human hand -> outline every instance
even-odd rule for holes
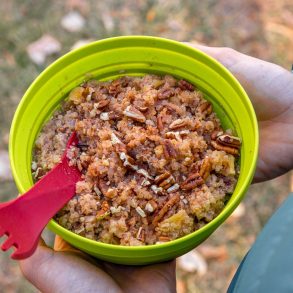
[[[230,70],[240,82],[248,94],[254,106],[259,121],[260,131],[260,152],[254,181],[258,182],[274,178],[290,170],[293,165],[293,117],[292,113],[293,103],[293,77],[291,73],[276,65],[248,56],[227,48],[213,48],[197,45],[192,45],[215,58]],[[43,292],[154,292],[176,292],[175,261],[154,265],[139,267],[116,265],[97,260],[73,248],[61,239],[57,237],[55,245],[55,251],[49,248],[42,242],[33,256],[20,262],[21,269],[25,277],[39,289]]]
[[[56,236],[54,249],[48,248],[42,239],[36,251],[30,258],[20,261],[20,267],[25,277],[36,287],[42,292],[66,293],[67,292],[73,293],[78,292],[139,292],[176,292],[175,261],[152,265],[138,267],[118,265],[112,264],[95,259],[84,253],[72,247],[58,236]]]
[[[292,169],[293,165],[293,74],[277,65],[254,58],[238,52],[229,48],[221,48],[201,46],[188,43],[190,45],[208,54],[216,59],[231,71],[241,84],[246,91],[252,102],[259,122],[260,134],[260,145],[259,156],[255,175],[254,182],[259,182],[271,179],[283,174]]]

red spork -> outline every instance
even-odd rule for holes
[[[6,203],[0,204],[0,236],[7,235],[8,237],[1,247],[4,252],[14,245],[15,251],[10,257],[14,259],[23,259],[32,255],[36,249],[42,231],[49,221],[74,195],[76,182],[80,180],[81,174],[79,170],[74,166],[69,166],[69,161],[66,155],[68,149],[78,143],[76,133],[73,133],[69,139],[64,153],[61,162],[56,166],[34,185],[31,189],[21,196]]]

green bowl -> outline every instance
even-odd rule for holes
[[[11,165],[14,178],[20,193],[27,191],[33,184],[31,171],[32,151],[37,136],[43,125],[71,89],[82,83],[85,79],[94,78],[100,80],[113,79],[123,75],[140,75],[149,73],[158,74],[168,74],[185,79],[196,85],[212,103],[224,128],[233,128],[241,138],[243,142],[241,149],[240,164],[240,175],[234,193],[221,213],[213,220],[200,229],[179,239],[163,244],[135,247],[130,247],[106,244],[87,239],[71,232],[62,227],[53,220],[49,222],[48,227],[72,245],[100,259],[120,264],[139,265],[160,262],[175,258],[191,250],[207,238],[233,211],[241,201],[252,179],[256,165],[258,149],[258,127],[256,117],[251,102],[241,86],[228,70],[212,58],[200,51],[175,41],[155,37],[139,36],[126,36],[107,39],[95,42],[66,54],[51,65],[33,82],[23,97],[16,111],[12,124],[9,143]]]

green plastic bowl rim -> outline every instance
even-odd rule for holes
[[[251,101],[239,82],[228,69],[212,57],[200,50],[183,43],[165,38],[149,36],[143,36],[121,36],[108,38],[96,41],[69,52],[60,57],[41,72],[39,76],[34,80],[25,93],[20,102],[14,115],[10,131],[13,134],[16,126],[16,117],[18,117],[20,110],[25,102],[27,96],[29,96],[31,89],[41,82],[44,76],[60,63],[64,62],[64,59],[71,57],[88,47],[99,44],[111,42],[114,40],[131,40],[133,41],[147,39],[155,41],[165,42],[166,46],[171,45],[175,45],[191,52],[203,55],[213,63],[216,63],[238,86],[238,88],[245,99],[245,103],[250,114],[255,132],[254,142],[255,141],[252,163],[253,168],[250,169],[239,191],[242,197],[239,196],[234,199],[230,199],[227,204],[231,207],[228,209],[225,208],[219,215],[210,222],[204,225],[202,228],[180,238],[164,243],[142,246],[125,246],[109,244],[89,239],[76,234],[64,228],[52,219],[48,226],[78,240],[106,248],[111,248],[123,252],[148,250],[158,246],[162,248],[179,244],[183,241],[194,237],[197,233],[211,229],[214,230],[218,227],[213,227],[214,223],[218,222],[222,223],[232,212],[244,195],[246,187],[250,184],[252,178],[255,170],[258,155],[259,137],[257,119]],[[20,192],[24,193],[26,191],[23,187],[17,175],[16,169],[14,165],[12,165],[13,151],[13,137],[9,141],[9,155],[13,177]]]

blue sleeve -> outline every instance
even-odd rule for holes
[[[240,265],[228,289],[228,293],[278,293],[293,292],[293,194],[291,194],[278,210],[274,214],[267,223],[254,244]]]

